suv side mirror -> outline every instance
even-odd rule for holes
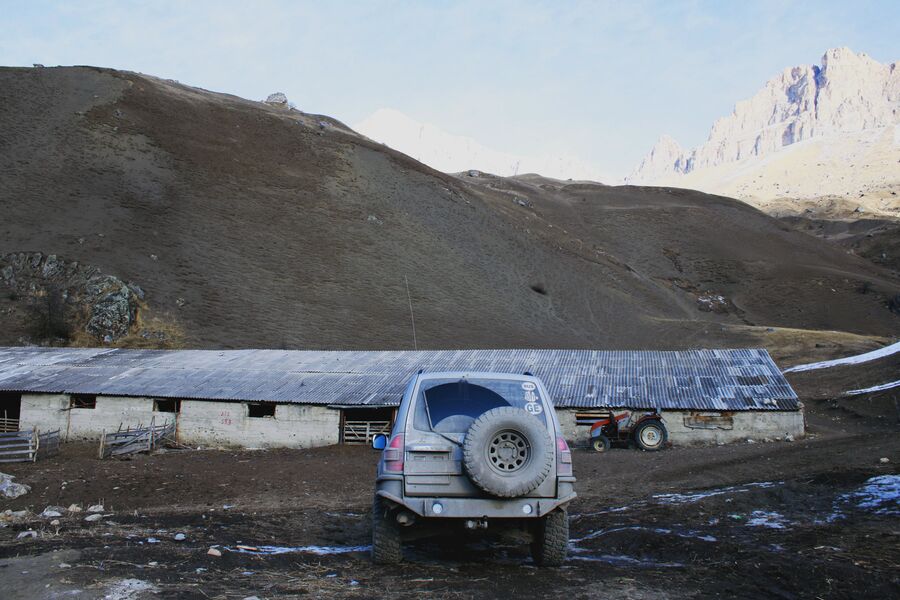
[[[388,439],[386,435],[382,434],[375,434],[372,439],[372,448],[378,450],[383,450],[386,448]]]

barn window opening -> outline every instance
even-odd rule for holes
[[[70,408],[89,409],[96,409],[96,395],[74,394],[70,396]]]
[[[0,433],[5,432],[14,432],[19,430],[19,423],[21,408],[21,395],[16,393],[0,393]]]
[[[177,399],[158,399],[154,401],[154,412],[173,413],[180,413],[181,405],[181,400]]]
[[[272,403],[252,403],[248,405],[248,417],[255,418],[274,417],[275,413],[276,405]]]

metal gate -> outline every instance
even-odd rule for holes
[[[342,441],[346,444],[366,444],[370,443],[373,437],[378,434],[390,435],[391,427],[391,421],[387,420],[369,421],[345,420],[343,425],[342,434]]]

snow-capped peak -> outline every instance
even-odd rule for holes
[[[488,148],[473,138],[449,133],[432,124],[418,121],[395,109],[383,108],[376,111],[355,126],[355,130],[372,139],[404,153],[433,168],[443,172],[454,173],[474,169],[503,176],[510,176],[527,173],[535,173],[552,178],[599,181],[605,178],[598,168],[576,157],[563,155],[535,157],[513,154]]]

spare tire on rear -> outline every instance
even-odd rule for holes
[[[523,409],[511,407],[500,407],[485,412],[472,423],[466,434],[463,446],[464,467],[473,483],[484,491],[496,496],[508,498],[522,496],[535,489],[547,478],[553,468],[555,449],[553,441],[543,422]]]

